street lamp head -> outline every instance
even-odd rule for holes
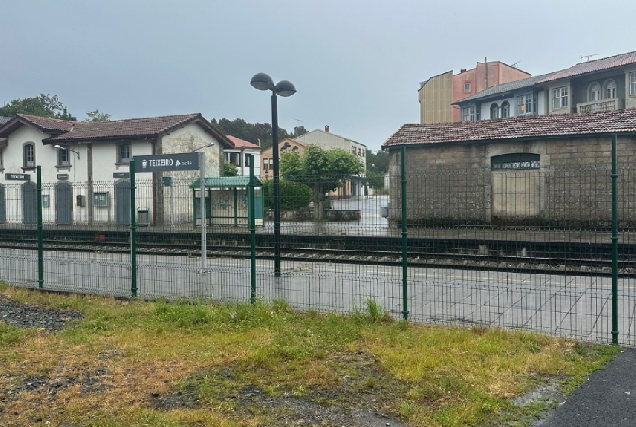
[[[288,97],[296,93],[296,90],[294,86],[290,81],[286,80],[282,80],[276,85],[275,90],[277,94],[284,97]]]
[[[255,88],[259,90],[273,90],[275,87],[272,78],[268,75],[264,73],[256,73],[252,78],[250,84]]]
[[[60,150],[58,149],[62,149],[62,147],[60,145],[56,144],[55,146],[54,144],[54,148]]]

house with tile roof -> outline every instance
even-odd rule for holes
[[[616,111],[582,114],[560,114],[532,115],[501,119],[439,124],[407,124],[398,129],[382,146],[390,155],[390,174],[399,178],[403,147],[406,151],[407,193],[407,217],[410,224],[423,225],[437,224],[454,225],[494,224],[598,226],[608,226],[611,214],[610,199],[612,135],[616,135],[619,166],[622,171],[618,179],[619,192],[623,195],[619,201],[619,221],[623,224],[636,224],[636,216],[633,204],[636,197],[632,166],[636,163],[636,108]],[[400,182],[395,178],[390,185],[390,206],[400,207]],[[389,218],[394,225],[402,217],[399,208],[390,209]]]
[[[461,109],[461,121],[472,121],[532,115],[586,113],[609,111],[636,108],[636,51],[584,62],[562,70],[513,82],[497,85],[453,103]]]
[[[260,168],[260,177],[262,181],[273,179],[273,147],[269,147],[262,151],[261,170]],[[296,152],[301,155],[305,151],[306,144],[291,138],[286,138],[278,142],[279,152],[281,155],[287,152]]]
[[[258,177],[261,173],[261,148],[257,145],[245,140],[230,135],[226,135],[234,145],[234,147],[225,149],[224,152],[224,160],[231,163],[237,167],[238,176],[249,176],[249,156],[252,155],[254,159],[254,174]]]
[[[345,182],[344,186],[336,190],[331,196],[336,197],[355,197],[362,196],[364,191],[363,184],[363,178],[366,173],[366,145],[345,137],[330,132],[329,126],[325,126],[324,130],[317,129],[294,138],[298,141],[306,145],[316,145],[325,150],[336,149],[342,149],[355,155],[360,158],[364,167],[364,171],[362,176],[355,176]]]
[[[51,187],[44,204],[44,221],[59,224],[107,222],[123,225],[130,224],[130,167],[130,161],[134,156],[205,151],[207,176],[218,176],[222,174],[223,149],[234,147],[234,143],[199,114],[191,114],[97,122],[74,122],[28,115],[19,114],[0,126],[0,221],[34,223],[34,200],[37,165],[41,167],[42,182]],[[154,224],[162,224],[164,220],[165,202],[161,184],[163,175],[181,179],[194,179],[198,171],[141,173],[138,180],[146,180],[153,189],[139,199],[140,207],[147,208]],[[7,207],[7,200],[17,201],[19,206]],[[185,220],[190,221],[192,217],[184,214]]]

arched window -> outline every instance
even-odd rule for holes
[[[35,144],[32,142],[26,142],[23,147],[23,168],[35,168]]]
[[[616,84],[614,80],[608,80],[605,84],[605,89],[606,99],[611,99],[616,98]]]
[[[491,119],[495,119],[499,118],[499,106],[495,103],[493,103],[490,108],[490,117]]]
[[[510,117],[510,103],[509,105],[508,101],[504,101],[501,106],[501,118],[506,118]]]
[[[594,82],[590,85],[589,92],[588,100],[591,101],[597,101],[601,99],[601,87],[599,83]]]

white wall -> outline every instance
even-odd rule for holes
[[[362,160],[366,171],[366,146],[355,141],[327,132],[320,130],[315,130],[295,138],[295,140],[311,145],[317,145],[326,150],[337,148],[339,148],[352,153],[354,148],[356,149],[356,153]]]

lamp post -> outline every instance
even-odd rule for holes
[[[273,191],[274,203],[273,207],[274,213],[274,272],[275,276],[280,276],[280,212],[279,177],[279,160],[278,137],[277,108],[277,96],[289,97],[297,92],[293,84],[287,80],[282,80],[275,86],[271,77],[264,73],[258,73],[252,77],[250,84],[258,90],[271,90],[272,135],[273,167]]]

